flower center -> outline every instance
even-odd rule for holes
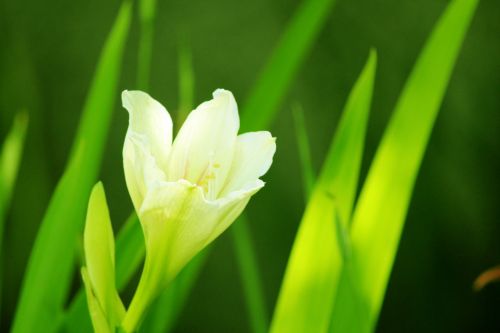
[[[212,200],[216,198],[217,192],[216,183],[217,173],[220,169],[220,164],[214,161],[214,155],[215,154],[211,153],[208,165],[204,172],[196,184],[202,188],[203,188],[205,194],[208,199]]]

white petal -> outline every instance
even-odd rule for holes
[[[269,132],[265,131],[253,132],[243,134],[238,136],[236,144],[234,157],[230,172],[226,180],[226,183],[220,195],[224,196],[231,192],[242,188],[245,184],[253,182],[267,172],[271,165],[276,149],[276,141]]]
[[[239,119],[236,102],[231,92],[220,89],[214,92],[212,100],[203,103],[195,110],[191,112],[174,141],[169,161],[167,176],[169,181],[176,181],[180,179],[185,179],[192,183],[203,187],[209,198],[215,199],[223,185],[231,164],[233,157],[236,138],[239,127]]]
[[[152,155],[156,160],[157,164],[161,169],[166,170],[167,162],[172,140],[172,121],[170,116],[166,109],[157,101],[149,96],[148,94],[141,91],[128,91],[124,90],[122,94],[122,100],[123,106],[129,111],[129,126],[128,130],[146,137],[146,144],[150,145],[150,151]]]
[[[165,180],[165,173],[157,166],[155,158],[153,157],[147,144],[147,137],[129,131],[126,135],[123,152],[124,168],[126,183],[136,212],[139,212],[144,198],[150,185],[155,182]]]
[[[158,183],[147,195],[139,215],[142,226],[145,234],[147,251],[163,262],[156,265],[165,267],[161,274],[165,274],[166,281],[173,278],[188,261],[214,239],[222,233],[237,218],[248,202],[251,196],[263,186],[263,182],[257,183],[252,186],[233,194],[229,197],[212,201],[206,200],[202,189],[184,180],[176,182],[166,182]]]

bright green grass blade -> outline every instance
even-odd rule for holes
[[[359,172],[372,93],[376,66],[376,54],[372,51],[366,65],[354,87],[348,99],[339,127],[333,140],[319,178],[307,207],[295,241],[292,250],[272,322],[271,332],[325,332],[329,325],[329,320],[336,291],[336,284],[341,273],[342,259],[338,230],[341,224],[334,221],[338,217],[348,221],[353,203],[359,176]]]
[[[269,126],[272,122],[279,108],[280,103],[284,97],[306,55],[324,24],[333,5],[336,0],[304,0],[292,18],[259,78],[243,108],[241,132],[260,130]]]
[[[140,34],[138,52],[137,88],[146,91],[149,89],[149,85],[151,70],[150,71],[151,66],[154,32],[154,26],[156,7],[156,0],[139,0],[139,7],[140,29]]]
[[[302,169],[304,196],[306,203],[312,192],[316,178],[312,161],[310,149],[310,145],[305,123],[304,114],[303,110],[299,104],[295,104],[292,109],[294,119],[298,150]]]
[[[131,14],[131,4],[127,0],[122,6],[102,53],[84,108],[79,128],[66,171],[57,186],[39,230],[28,265],[13,326],[13,332],[52,332],[60,319],[69,288],[74,268],[75,250],[78,238],[82,233],[85,211],[90,191],[97,178],[112,112],[117,94],[117,85],[120,72],[122,54],[128,32]]]
[[[231,229],[238,264],[245,297],[246,304],[253,333],[264,333],[268,331],[268,313],[266,308],[263,290],[261,283],[255,251],[250,236],[250,232],[248,228],[248,221],[245,215],[242,215],[233,225]]]
[[[477,0],[454,0],[450,4],[432,33],[415,65],[396,106],[394,114],[386,130],[369,172],[354,213],[351,234],[354,274],[352,279],[344,278],[339,286],[338,298],[332,321],[332,332],[371,332],[375,327],[398,246],[415,181],[430,135],[460,48],[478,2]],[[355,291],[349,288],[349,283],[357,285]]]
[[[28,122],[28,116],[26,112],[22,112],[15,116],[13,125],[3,144],[0,157],[0,252],[2,248],[3,231],[5,216],[7,212],[10,202],[21,159]]]
[[[136,271],[141,267],[145,252],[144,237],[143,239],[142,228],[135,213],[129,217],[116,237],[116,286],[118,291],[123,290]],[[79,333],[91,332],[92,328],[87,308],[85,297],[85,290],[81,288],[71,303],[68,310],[65,315],[64,323],[66,332]]]

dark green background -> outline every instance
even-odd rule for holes
[[[500,262],[500,0],[483,0],[480,4],[457,64],[420,173],[378,327],[378,332],[500,332],[500,285],[491,285],[478,294],[472,291],[472,281],[483,270]],[[287,259],[304,206],[299,163],[290,106],[299,101],[305,110],[315,167],[319,169],[347,95],[372,46],[378,50],[379,64],[363,169],[364,175],[403,84],[428,34],[448,2],[444,0],[338,0],[325,26],[293,83],[272,130],[278,141],[278,151],[272,169],[265,178],[269,184],[252,201],[248,209],[269,311],[273,308]],[[24,107],[30,112],[30,126],[25,153],[6,228],[2,306],[2,332],[8,327],[15,305],[23,272],[36,231],[52,191],[63,169],[98,55],[119,7],[119,1],[77,0],[73,1],[51,0],[44,1],[0,0],[0,135],[4,138],[15,112]],[[150,93],[175,114],[178,99],[177,68],[177,48],[180,36],[188,34],[192,48],[196,81],[196,103],[208,99],[215,88],[222,87],[232,90],[241,105],[299,1],[280,0],[228,1],[158,1],[157,17]],[[179,322],[176,332],[247,332],[249,328],[230,234],[226,233],[217,242]],[[101,177],[106,188],[114,224],[117,228],[132,210],[123,177],[121,151],[128,116],[120,106],[118,97]],[[120,89],[134,89],[135,82],[138,23],[136,14],[127,48]]]

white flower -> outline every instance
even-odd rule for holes
[[[236,102],[231,92],[221,89],[214,91],[212,100],[203,103],[190,113],[172,144],[172,120],[164,107],[146,93],[139,91],[123,91],[122,96],[123,105],[128,111],[130,116],[129,127],[126,135],[123,153],[126,182],[135,208],[144,231],[147,253],[144,273],[149,270],[155,271],[149,279],[149,286],[164,287],[192,257],[229,227],[242,211],[252,195],[264,186],[264,182],[259,179],[270,167],[276,148],[275,140],[268,131],[254,132],[238,135],[239,119]]]

